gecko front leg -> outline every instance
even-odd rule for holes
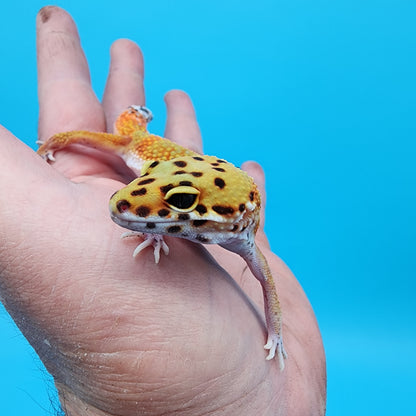
[[[268,360],[273,359],[277,352],[280,370],[284,370],[284,360],[288,357],[283,345],[282,334],[282,316],[280,304],[270,268],[264,256],[255,243],[253,249],[244,258],[253,274],[258,279],[262,286],[263,292],[265,314],[268,334],[267,344],[263,347],[270,352],[266,358]]]
[[[155,263],[158,264],[160,260],[160,251],[162,250],[166,256],[169,254],[169,248],[164,240],[163,235],[142,233],[142,232],[130,231],[122,234],[121,238],[135,237],[140,236],[143,240],[136,248],[133,253],[133,257],[135,257],[144,249],[152,245],[154,249],[154,255]]]
[[[241,240],[237,243],[235,242],[225,245],[220,244],[225,248],[238,254],[245,260],[249,268],[253,274],[259,281],[262,287],[263,293],[265,314],[268,337],[264,348],[269,351],[266,360],[272,360],[276,355],[279,362],[279,366],[281,371],[285,368],[284,360],[288,357],[283,345],[282,334],[282,316],[280,304],[271,271],[266,259],[254,241],[245,241],[241,245]]]

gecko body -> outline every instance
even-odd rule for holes
[[[53,152],[72,144],[81,144],[118,154],[135,173],[138,177],[111,197],[109,205],[111,217],[117,224],[132,231],[126,235],[140,234],[144,239],[135,250],[134,256],[148,246],[154,246],[155,262],[159,261],[161,250],[168,255],[168,248],[163,239],[164,235],[175,236],[199,243],[216,244],[240,255],[246,262],[252,272],[262,285],[268,337],[265,349],[270,350],[266,359],[278,358],[282,370],[286,356],[282,340],[282,321],[280,305],[270,269],[265,258],[255,243],[255,236],[260,220],[260,194],[252,178],[243,171],[226,161],[217,157],[202,155],[182,147],[167,139],[148,133],[147,124],[152,118],[151,112],[145,107],[132,106],[119,116],[115,124],[115,134],[81,131],[61,133],[51,137],[39,148],[38,153],[47,160],[54,161]]]

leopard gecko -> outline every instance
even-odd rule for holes
[[[169,140],[147,132],[147,124],[153,119],[150,110],[141,106],[131,106],[118,117],[115,123],[115,134],[84,131],[71,131],[54,135],[41,145],[38,152],[45,160],[54,161],[54,152],[72,144],[81,144],[119,155],[138,177],[111,197],[109,205],[111,217],[117,224],[132,231],[123,235],[141,235],[143,240],[134,252],[135,256],[146,247],[154,246],[155,262],[159,262],[161,250],[168,255],[168,247],[163,239],[164,235],[180,237],[197,243],[216,244],[241,256],[262,286],[268,338],[264,348],[268,351],[267,360],[278,358],[280,369],[284,369],[284,360],[287,356],[282,342],[282,314],[271,271],[264,256],[255,243],[255,235],[260,221],[260,194],[252,178],[243,171],[223,159],[197,153],[180,146]]]

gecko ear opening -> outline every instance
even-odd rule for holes
[[[185,186],[178,186],[168,191],[165,197],[165,202],[173,209],[180,212],[189,212],[193,210],[197,206],[199,199],[199,191],[193,187]]]

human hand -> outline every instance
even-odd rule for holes
[[[277,361],[266,361],[263,346],[266,336],[262,314],[262,290],[240,257],[218,247],[200,246],[181,239],[167,239],[171,252],[155,266],[152,250],[145,251],[135,260],[131,254],[137,241],[120,239],[123,230],[112,222],[108,213],[108,197],[131,179],[131,173],[118,158],[86,149],[64,149],[56,154],[56,161],[51,167],[3,128],[0,132],[2,173],[0,177],[2,214],[0,222],[0,295],[5,306],[54,378],[63,408],[68,415],[143,414],[220,415],[317,415],[325,413],[325,360],[319,332],[311,307],[297,281],[284,264],[271,252],[262,227],[258,232],[257,243],[267,258],[276,278],[283,311],[284,341],[289,357],[284,371],[280,373]],[[144,105],[143,63],[140,51],[134,43],[123,39],[115,42],[111,50],[111,65],[102,105],[92,91],[88,69],[75,26],[67,13],[55,7],[41,9],[37,24],[39,88],[39,139],[45,139],[57,132],[72,130],[110,131],[116,116],[130,104]],[[201,138],[190,98],[182,92],[172,90],[166,97],[168,115],[165,136],[192,150],[201,150]],[[256,180],[265,200],[264,176],[260,166],[251,161],[242,167]]]

